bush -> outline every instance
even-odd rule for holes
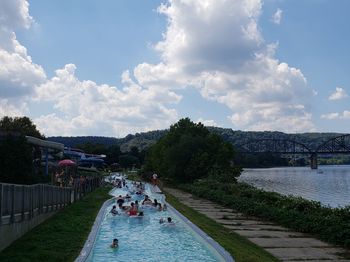
[[[323,240],[346,247],[350,247],[350,207],[332,209],[332,208],[322,206],[319,202],[306,200],[299,197],[285,196],[272,192],[268,192],[258,189],[246,184],[236,183],[221,183],[208,179],[203,179],[192,184],[183,184],[178,187],[190,192],[195,195],[217,202],[240,212],[276,222],[286,227],[305,233],[311,233]]]

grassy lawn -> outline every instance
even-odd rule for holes
[[[89,194],[81,200],[69,206],[30,231],[7,248],[0,253],[0,261],[17,261],[21,262],[28,261],[73,261],[77,257],[85,242],[98,212],[102,204],[110,197],[108,194],[110,187],[99,188]]]
[[[236,262],[267,262],[280,261],[274,257],[263,249],[254,244],[243,237],[229,230],[213,220],[202,214],[185,205],[178,201],[175,197],[170,194],[166,194],[166,200],[175,208],[200,228],[227,250],[234,258]]]

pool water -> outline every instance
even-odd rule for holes
[[[144,208],[144,218],[130,218],[125,215],[114,216],[109,213],[115,203],[113,203],[107,208],[88,261],[168,261],[224,261],[223,257],[219,255],[215,249],[209,245],[196,233],[179,217],[175,213],[170,210],[164,211],[157,211],[152,208]],[[146,185],[146,193],[152,200],[155,198],[164,205],[164,196],[161,194],[153,194],[150,189],[150,185]],[[175,223],[175,226],[159,223],[160,218],[166,218],[170,216]],[[128,194],[126,187],[122,189],[114,189],[111,193],[115,196]],[[113,250],[110,245],[115,237],[119,240],[119,247]],[[132,195],[134,200],[136,195]]]

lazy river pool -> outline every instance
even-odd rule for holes
[[[114,200],[105,208],[104,215],[91,251],[87,261],[168,261],[234,261],[229,255],[225,257],[219,254],[219,252],[189,226],[177,211],[169,207],[167,211],[157,211],[152,208],[143,208],[144,214],[144,218],[130,218],[125,215],[120,215],[114,216],[109,212],[115,204]],[[163,194],[152,193],[151,186],[147,184],[145,188],[145,192],[152,200],[156,199],[163,204],[165,199]],[[111,190],[111,194],[115,196],[128,194],[128,188],[118,189]],[[166,218],[170,216],[176,225],[160,224],[159,222],[160,218]],[[110,245],[115,237],[119,240],[119,247],[113,250]],[[132,195],[132,201],[134,201],[137,195]]]

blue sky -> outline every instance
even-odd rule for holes
[[[290,133],[299,132],[339,132],[348,133],[350,126],[349,81],[350,55],[347,49],[350,45],[349,16],[350,2],[346,0],[319,0],[297,1],[271,0],[225,0],[118,1],[78,0],[74,1],[14,0],[3,0],[0,4],[0,116],[29,116],[46,136],[57,135],[88,135],[123,136],[130,133],[166,128],[182,117],[189,117],[194,121],[200,121],[206,124],[241,130],[276,130]]]

